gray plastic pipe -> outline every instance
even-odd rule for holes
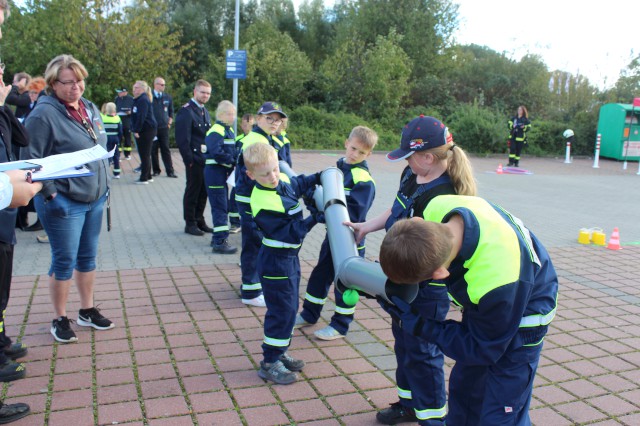
[[[322,171],[321,178],[321,186],[317,186],[313,198],[318,210],[324,212],[326,226],[335,274],[334,281],[337,289],[342,293],[348,289],[354,289],[374,297],[379,296],[391,303],[391,297],[396,296],[410,304],[417,295],[419,289],[417,284],[396,284],[387,279],[379,263],[366,260],[359,256],[353,230],[342,223],[350,220],[348,213],[344,188],[344,179],[342,171],[334,166]],[[280,171],[290,177],[297,175],[285,161],[279,161]]]

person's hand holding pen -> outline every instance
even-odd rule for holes
[[[27,171],[25,176],[25,170],[11,170],[3,173],[9,176],[11,184],[13,188],[13,195],[9,207],[13,207],[26,206],[29,202],[42,188],[42,182],[31,182],[31,172]]]

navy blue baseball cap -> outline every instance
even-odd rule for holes
[[[401,140],[399,148],[387,154],[387,159],[393,162],[408,158],[415,152],[418,152],[444,145],[448,143],[453,143],[453,139],[446,126],[441,122],[433,117],[421,115],[410,122],[404,127],[401,136]]]
[[[118,93],[124,92],[128,92],[127,88],[126,87],[122,87],[114,90]]]
[[[288,116],[282,110],[280,106],[277,102],[268,101],[268,102],[263,103],[263,105],[258,109],[257,114],[260,115],[266,115],[272,113],[279,113],[282,117],[287,118]]]

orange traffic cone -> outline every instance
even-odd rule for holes
[[[503,167],[501,163],[499,163],[499,165],[497,169],[496,168],[496,173],[499,174],[503,174]]]
[[[617,227],[615,227],[612,232],[611,237],[608,244],[607,249],[614,250],[620,250],[623,248],[620,246],[619,231]]]

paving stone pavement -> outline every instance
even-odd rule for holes
[[[239,301],[240,274],[237,255],[212,255],[208,238],[185,235],[181,203],[184,186],[184,168],[176,150],[173,154],[179,180],[161,176],[148,186],[134,185],[137,160],[123,161],[124,177],[112,183],[113,230],[101,234],[95,299],[103,313],[116,322],[116,329],[100,332],[73,325],[80,341],[76,344],[54,344],[49,331],[52,314],[46,276],[50,258],[48,245],[36,243],[35,234],[18,231],[11,299],[6,320],[9,335],[20,337],[29,347],[26,378],[2,386],[5,402],[29,402],[33,413],[15,425],[279,425],[286,424],[331,425],[375,425],[375,412],[397,399],[394,382],[395,359],[389,318],[373,301],[363,300],[358,306],[355,319],[347,338],[329,342],[315,340],[312,332],[327,325],[335,304],[328,302],[319,325],[294,332],[290,354],[307,362],[300,382],[289,386],[266,385],[255,373],[260,360],[264,308],[248,308]],[[635,162],[624,171],[620,162],[600,159],[600,168],[594,170],[592,159],[577,159],[571,164],[563,164],[564,158],[540,159],[524,157],[522,163],[533,175],[495,174],[502,157],[472,158],[481,195],[503,206],[522,219],[549,249],[561,281],[558,312],[547,336],[535,384],[530,417],[535,425],[640,425],[640,225],[640,180]],[[371,156],[370,164],[378,194],[370,218],[391,206],[404,163],[387,163],[382,153]],[[609,237],[614,226],[619,228],[623,250],[615,251],[576,243],[579,228],[601,227]],[[314,172],[334,164],[340,153],[293,152],[296,172]],[[324,228],[316,225],[302,247],[302,296],[324,235]],[[383,233],[379,232],[367,238],[368,257],[375,259]],[[73,288],[68,307],[70,314],[78,311],[78,296]],[[231,244],[239,245],[241,236],[233,234]],[[450,318],[459,318],[459,312],[452,308]]]

